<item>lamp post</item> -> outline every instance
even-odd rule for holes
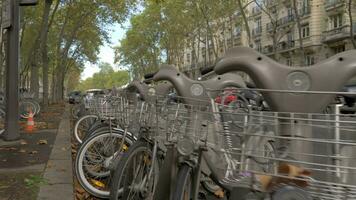
[[[20,6],[32,6],[37,4],[37,0],[3,0],[2,20],[2,29],[6,29],[7,44],[6,47],[6,94],[6,107],[5,130],[3,139],[7,141],[18,140],[20,137],[18,124],[19,112],[18,104],[19,104],[18,83],[19,73],[19,57],[20,53],[19,42],[20,20]]]

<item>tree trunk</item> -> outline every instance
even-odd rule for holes
[[[252,45],[251,38],[251,32],[249,27],[248,20],[246,14],[244,10],[244,8],[242,4],[241,0],[239,0],[237,1],[239,9],[243,19],[246,31],[248,38],[248,42],[250,47]]]
[[[300,67],[301,66],[305,65],[304,64],[305,57],[303,41],[302,35],[302,31],[301,24],[298,11],[297,4],[296,0],[293,0],[293,6],[296,19],[298,31],[299,39],[299,47],[301,55]]]
[[[39,68],[36,61],[38,60],[34,58],[33,60],[32,58],[32,63],[30,65],[31,74],[30,85],[30,92],[34,94],[34,98],[37,99],[39,98]],[[34,56],[37,57],[37,56],[36,52]]]
[[[41,31],[41,44],[42,62],[43,66],[42,67],[43,90],[43,104],[45,108],[48,106],[49,82],[49,76],[48,78],[49,68],[48,52],[47,43],[49,27],[49,15],[51,6],[53,2],[52,0],[46,0],[45,3],[43,17],[43,27]],[[56,9],[52,12],[52,16],[55,15]],[[58,8],[59,0],[55,8]]]
[[[350,39],[354,49],[356,49],[356,42],[354,36],[354,29],[353,31],[354,27],[352,13],[352,0],[349,0],[348,5],[348,11],[350,26]]]

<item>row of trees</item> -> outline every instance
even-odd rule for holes
[[[269,24],[269,36],[272,43],[272,55],[278,61],[278,46],[281,40],[289,33],[297,29],[298,38],[295,42],[299,45],[300,61],[299,65],[303,65],[305,60],[303,39],[302,34],[302,20],[304,15],[310,12],[310,5],[311,1],[305,0],[292,0],[290,1],[280,0],[168,0],[151,0],[145,2],[143,11],[131,18],[131,26],[124,38],[116,49],[116,61],[124,65],[129,66],[132,72],[135,76],[140,77],[145,73],[154,70],[159,64],[163,62],[179,66],[181,60],[184,56],[184,49],[190,48],[190,52],[193,66],[198,66],[198,61],[202,58],[201,49],[203,45],[205,49],[204,58],[206,64],[215,62],[219,56],[219,49],[225,50],[234,45],[233,38],[243,30],[247,37],[249,46],[255,46],[253,39],[254,30],[258,25],[249,17],[251,13],[249,7],[252,4],[264,14],[268,18]],[[352,9],[356,4],[356,0],[348,0],[345,7],[345,11],[349,17],[350,27],[350,39],[354,45]],[[280,7],[288,2],[291,9],[290,17],[288,26],[280,26],[282,15]]]
[[[129,73],[126,71],[118,70],[120,71],[114,71],[112,67],[109,63],[100,63],[99,67],[100,71],[96,73],[94,73],[92,77],[86,79],[77,84],[75,88],[76,90],[85,91],[89,89],[108,89],[124,85],[129,82],[130,76],[129,78]]]
[[[126,33],[126,37],[120,41],[120,45],[116,49],[116,61],[130,68],[133,75],[139,77],[146,73],[154,70],[163,62],[171,64],[177,64],[182,57],[184,50],[188,43],[192,46],[197,46],[198,50],[201,42],[207,43],[214,54],[214,58],[209,59],[212,60],[216,59],[217,55],[215,42],[206,42],[213,41],[214,35],[217,25],[212,23],[218,23],[219,27],[227,25],[222,19],[230,18],[232,24],[239,23],[238,19],[234,21],[231,19],[238,7],[237,0],[196,0],[192,1],[182,0],[152,0],[144,2],[144,11],[131,18],[131,26]],[[198,51],[193,49],[193,53],[197,55],[192,57],[196,61],[198,60]]]
[[[124,0],[117,1],[107,0],[94,1],[90,0],[41,0],[36,7],[30,7],[22,8],[20,48],[21,48],[21,87],[30,88],[30,91],[34,93],[37,99],[39,95],[40,84],[43,86],[43,102],[46,106],[50,100],[57,102],[63,99],[66,86],[73,88],[79,83],[81,73],[85,62],[96,63],[98,60],[99,47],[109,40],[108,34],[110,30],[106,27],[113,23],[121,23],[125,21],[129,15],[136,1]],[[0,72],[4,72],[4,65],[0,65]],[[6,41],[2,40],[1,44],[2,50]]]

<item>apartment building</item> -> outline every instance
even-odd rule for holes
[[[238,46],[249,46],[264,54],[273,58],[281,63],[291,66],[304,66],[313,64],[340,52],[354,48],[351,41],[351,31],[350,20],[348,12],[348,0],[296,0],[296,7],[293,0],[259,0],[249,5],[246,10],[250,32],[250,41],[245,27],[242,22],[239,11],[232,18],[239,22],[230,27],[228,33],[218,29],[214,35],[215,45],[211,45],[212,41],[207,39],[206,41],[199,44],[199,50],[195,45],[195,63],[193,63],[193,47],[188,45],[184,52],[184,57],[179,65],[189,71],[195,71],[202,67],[215,62],[212,47],[214,47],[218,58],[222,56],[227,49]],[[351,8],[353,15],[353,28],[352,32],[356,35],[356,2],[354,2]],[[303,51],[300,47],[301,43],[303,47]],[[227,18],[226,23],[230,22]]]

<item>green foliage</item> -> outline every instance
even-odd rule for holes
[[[39,186],[48,184],[47,180],[42,177],[43,176],[34,175],[30,175],[29,177],[24,179],[24,184],[25,182],[26,187],[31,189],[39,187]]]
[[[184,55],[184,49],[198,38],[202,38],[206,37],[215,42],[218,37],[214,31],[219,29],[224,22],[214,25],[210,25],[218,19],[225,19],[233,15],[237,7],[236,0],[167,0],[149,0],[145,2],[143,12],[137,14],[131,18],[131,27],[127,30],[125,38],[120,41],[120,45],[116,47],[116,62],[128,67],[134,76],[140,78],[143,74],[156,70],[160,64],[165,63],[179,65],[176,61]]]
[[[109,63],[100,63],[99,68],[101,68],[99,72],[94,74],[93,76],[82,81],[79,84],[76,88],[76,90],[84,91],[90,89],[110,89],[114,87],[119,87],[128,83],[129,79],[129,73],[126,71],[117,71],[115,72],[112,67]]]

